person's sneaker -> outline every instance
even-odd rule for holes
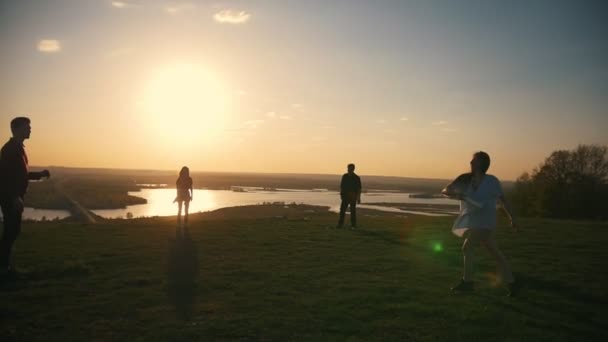
[[[511,283],[510,282],[507,286],[508,290],[507,296],[510,297],[514,297],[518,295],[521,289],[521,285],[520,281],[515,281]]]
[[[470,292],[474,290],[474,283],[471,281],[467,282],[462,279],[461,279],[459,283],[451,288],[452,293],[461,292]]]

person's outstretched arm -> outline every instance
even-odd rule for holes
[[[44,171],[36,172],[28,172],[28,179],[31,180],[39,180],[43,178],[50,178],[50,172],[47,170],[42,170]]]
[[[455,199],[462,200],[464,196],[461,192],[457,191],[456,190],[456,185],[455,187],[456,180],[448,184],[443,190],[442,188],[441,194],[450,198]]]
[[[499,196],[499,200],[504,211],[508,218],[509,218],[511,227],[517,230],[519,227],[515,218],[513,214],[512,208],[510,202],[506,199],[504,195]]]
[[[357,177],[357,201],[360,205],[361,201],[361,196],[362,186],[361,182],[360,177]]]

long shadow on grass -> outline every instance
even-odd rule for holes
[[[192,314],[196,291],[199,266],[198,253],[195,245],[187,228],[181,229],[177,227],[175,238],[169,242],[168,267],[168,294],[175,308],[178,319],[189,320]]]

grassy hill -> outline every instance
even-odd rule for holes
[[[17,261],[23,272],[20,279],[0,284],[0,335],[3,340],[165,340],[178,341],[207,340],[452,340],[457,341],[606,340],[608,278],[605,271],[608,258],[608,223],[539,220],[522,220],[523,231],[516,234],[500,226],[498,240],[525,286],[519,298],[505,298],[503,289],[495,285],[495,266],[480,248],[481,260],[477,267],[478,290],[471,295],[451,295],[448,288],[461,276],[460,240],[450,233],[451,218],[407,217],[365,211],[361,216],[363,228],[355,231],[333,229],[337,216],[317,207],[254,206],[228,209],[194,216],[188,234],[177,234],[172,218],[107,221],[96,225],[57,223],[26,223],[17,244]]]

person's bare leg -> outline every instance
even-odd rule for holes
[[[510,284],[514,282],[514,278],[509,264],[504,255],[497,246],[496,242],[493,231],[488,237],[483,240],[482,243],[497,262],[502,277],[502,281],[507,284]]]
[[[474,290],[473,281],[473,275],[474,253],[475,249],[479,243],[480,235],[480,231],[471,229],[466,234],[468,234],[464,242],[462,247],[463,255],[463,276],[459,283],[451,288],[451,291],[455,293],[460,292],[466,292]]]
[[[183,203],[182,201],[178,201],[178,210],[177,221],[177,225],[180,226],[181,222],[182,203]]]
[[[475,249],[479,243],[479,231],[470,229],[467,237],[464,242],[462,247],[463,255],[463,266],[464,264],[463,273],[463,280],[466,282],[471,282],[473,279],[474,253]]]
[[[189,206],[189,201],[185,201],[184,204],[184,225],[188,225]]]

